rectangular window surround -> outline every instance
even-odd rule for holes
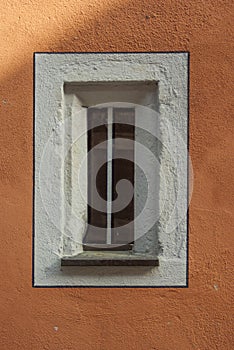
[[[188,113],[187,103],[188,95],[188,53],[161,53],[91,54],[35,53],[35,109],[34,160],[35,164],[34,185],[34,286],[187,286],[187,210],[188,200],[187,165]],[[125,175],[133,170],[134,195],[131,210],[120,215],[112,213],[108,204],[114,193],[117,180],[124,172],[117,160],[112,161],[113,169],[109,161],[100,176],[105,178],[106,185],[100,181],[100,190],[107,199],[106,217],[102,220],[95,211],[89,210],[87,204],[92,188],[90,180],[90,166],[91,156],[87,156],[90,140],[87,136],[87,119],[93,108],[106,109],[109,118],[122,109],[133,110],[136,124],[134,128],[134,150],[129,153],[134,157],[134,167],[125,168]],[[132,214],[135,222],[129,232],[115,229],[112,222],[125,222]],[[87,227],[94,222],[104,227],[105,231],[87,236]],[[143,171],[140,167],[142,152],[140,144],[149,150],[151,155],[145,157]],[[105,157],[111,157],[114,146],[118,151],[118,146],[109,145],[106,149]],[[144,172],[151,177],[150,193],[148,193],[148,180]],[[113,134],[113,129],[108,126],[106,139]],[[175,142],[178,133],[185,146],[181,148],[181,142]],[[153,221],[153,225],[144,232],[147,222]],[[140,222],[135,219],[143,211]],[[92,247],[93,237],[97,237],[97,241]],[[176,202],[177,196],[181,198],[179,204]],[[144,113],[149,113],[149,118],[144,117]],[[124,132],[115,135],[123,137]],[[148,210],[143,210],[146,202]],[[184,188],[179,188],[182,181]],[[181,178],[177,178],[178,171]]]

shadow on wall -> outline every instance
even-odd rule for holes
[[[1,85],[0,90],[1,130],[9,146],[7,152],[2,152],[1,167],[1,178],[3,182],[17,183],[17,187],[22,183],[28,187],[28,180],[32,178],[32,125],[33,95],[33,52],[45,51],[50,52],[66,52],[145,51],[158,51],[189,50],[189,40],[195,31],[198,37],[205,38],[205,30],[211,24],[212,16],[208,20],[206,11],[202,7],[201,3],[197,9],[193,4],[174,1],[162,1],[146,0],[129,1],[117,0],[110,3],[106,0],[101,3],[97,1],[92,3],[86,2],[78,4],[72,1],[67,4],[55,2],[48,3],[43,1],[14,8],[13,15],[11,7],[2,12],[3,21],[1,25],[5,25],[6,31],[3,35],[2,51],[4,59],[0,72]],[[2,137],[1,150],[6,148]],[[193,26],[191,22],[191,10],[193,14]],[[219,6],[225,11],[224,6]]]
[[[53,1],[49,3],[42,1],[38,3],[25,5],[15,9],[13,16],[10,8],[5,9],[2,14],[7,21],[6,28],[7,33],[3,38],[2,52],[5,60],[0,73],[1,84],[0,91],[1,129],[3,136],[1,140],[1,150],[7,149],[3,139],[7,139],[8,149],[1,154],[1,180],[6,184],[15,184],[21,190],[27,188],[27,195],[30,196],[31,191],[28,187],[28,183],[32,178],[32,145],[33,103],[33,52],[65,52],[146,51],[188,50],[188,46],[190,34],[188,30],[191,20],[189,11],[191,4],[179,4],[175,0],[171,2],[149,0],[145,1],[140,0],[132,1],[115,0],[111,5],[108,1],[88,3],[69,2],[69,6]],[[203,18],[201,9],[192,15],[194,20]],[[27,199],[25,206],[29,209],[32,203]]]
[[[4,38],[3,52],[5,57],[5,61],[0,72],[1,81],[0,94],[0,107],[2,117],[1,130],[9,147],[6,152],[2,152],[1,163],[1,178],[4,183],[11,183],[28,187],[28,181],[32,179],[32,137],[33,93],[33,52],[45,51],[52,52],[77,52],[82,51],[86,52],[99,51],[137,51],[168,50],[176,45],[174,37],[169,46],[168,31],[162,29],[168,27],[169,32],[173,32],[173,23],[169,19],[173,17],[173,13],[163,2],[156,4],[151,0],[146,2],[138,1],[139,2],[127,1],[116,1],[110,5],[108,1],[103,1],[101,6],[99,2],[92,4],[74,4],[69,7],[61,7],[53,2],[49,4],[41,1],[40,8],[38,4],[28,5],[24,8],[19,8],[14,15],[10,17],[7,34]],[[178,49],[186,50],[186,45],[181,46],[180,42],[187,43],[179,37],[177,41]],[[6,148],[2,137],[1,150]],[[168,24],[166,27],[164,16],[168,18]],[[33,20],[36,14],[37,21]]]
[[[27,227],[21,229],[31,232],[31,219],[32,173],[33,167],[32,163],[33,107],[33,52],[64,52],[147,51],[167,51],[176,47],[179,50],[187,50],[188,35],[185,30],[179,37],[174,30],[174,15],[180,10],[175,1],[170,6],[161,1],[156,4],[153,0],[147,1],[122,1],[114,1],[110,6],[108,1],[83,4],[71,3],[69,7],[60,6],[56,3],[29,4],[15,9],[13,16],[9,7],[3,14],[8,20],[6,25],[7,33],[3,40],[2,51],[5,60],[0,71],[1,84],[0,91],[1,131],[3,136],[0,141],[1,157],[1,180],[3,184],[1,191],[4,199],[9,198],[9,194],[14,187],[14,206],[5,207],[7,214],[3,220],[5,230],[17,226],[20,231],[19,217],[27,221]],[[11,215],[11,222],[7,219]]]

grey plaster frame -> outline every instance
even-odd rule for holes
[[[160,113],[162,138],[169,139],[176,129],[187,147],[188,144],[188,53],[178,53],[72,53],[35,53],[35,60],[35,143],[34,164],[35,168],[34,177],[34,223],[33,286],[38,287],[66,287],[70,286],[119,287],[167,287],[187,287],[187,237],[188,217],[186,211],[188,203],[188,173],[187,154],[175,142],[172,146],[174,155],[183,175],[184,185],[182,193],[184,199],[180,203],[184,210],[184,218],[175,215],[172,231],[166,229],[166,225],[173,207],[177,193],[178,185],[175,176],[175,164],[170,161],[170,156],[167,148],[162,146],[160,153],[160,163],[164,170],[162,174],[167,185],[167,197],[165,202],[165,187],[159,187],[159,206],[164,205],[164,214],[160,218],[157,225],[157,231],[159,266],[155,267],[141,266],[104,266],[60,267],[64,241],[61,237],[65,218],[58,215],[64,204],[64,167],[62,155],[51,187],[46,189],[51,193],[51,198],[56,193],[50,215],[46,212],[41,196],[40,180],[41,162],[44,150],[52,132],[64,119],[64,82],[90,83],[107,82],[136,82],[153,81],[159,83],[158,100]],[[51,215],[57,220],[57,225],[52,224]],[[53,144],[54,152],[59,149],[57,144]],[[173,128],[168,130],[167,120]],[[61,138],[61,143],[66,142]]]

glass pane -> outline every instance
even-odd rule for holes
[[[108,108],[100,109],[93,108],[88,110],[88,156],[88,198],[89,202],[88,209],[88,226],[87,233],[84,239],[85,244],[101,245],[99,249],[129,249],[128,245],[134,241],[134,195],[126,206],[122,209],[116,212],[118,208],[114,202],[112,202],[111,229],[111,244],[107,244],[107,182],[107,161],[108,117]],[[134,142],[125,142],[124,139],[134,141],[135,135],[135,129],[134,125],[135,117],[135,113],[134,109],[126,108],[113,108],[113,124],[108,126],[112,128],[113,140],[111,145],[113,150],[112,171],[112,181],[110,184],[112,188],[112,201],[117,198],[116,185],[122,178],[130,181],[134,189]],[[106,201],[101,203],[95,194],[95,185],[100,197]],[[101,210],[94,209],[97,205]],[[107,143],[101,146],[102,141]],[[96,126],[100,121],[102,125]],[[95,172],[97,172],[97,176],[95,180]],[[103,165],[100,168],[100,161]],[[101,232],[98,228],[102,228]],[[91,154],[90,152],[95,147]],[[87,251],[90,248],[86,247]]]
[[[88,208],[88,226],[87,233],[84,240],[84,243],[106,243],[106,230],[100,230],[94,228],[107,228],[107,210],[106,206],[107,194],[107,145],[99,145],[103,142],[107,141],[107,109],[100,109],[92,108],[88,110],[87,118],[88,132],[88,199],[89,203]],[[95,194],[95,186],[101,198],[105,200],[104,204],[99,200]],[[104,164],[100,168],[100,162]],[[96,211],[95,207],[101,208]],[[95,180],[95,173],[97,173],[97,176]],[[91,151],[95,146],[95,150]],[[101,123],[101,125],[97,126],[96,125]]]
[[[135,129],[134,125],[135,119],[135,113],[134,109],[126,108],[115,108],[114,112],[113,139],[121,138],[124,140],[114,140],[113,166],[112,188],[113,194],[113,200],[117,199],[116,185],[122,178],[130,181],[134,189],[134,147]],[[127,244],[134,241],[134,193],[132,198],[125,208],[116,212],[117,207],[113,201],[112,207],[113,211],[112,218],[112,243]],[[132,142],[125,142],[124,139],[132,140]]]

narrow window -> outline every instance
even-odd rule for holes
[[[119,211],[115,200],[118,196],[116,189],[118,182],[123,179],[130,181],[134,189],[134,139],[135,129],[134,125],[135,113],[134,108],[90,108],[87,113],[88,135],[88,199],[89,203],[88,208],[88,229],[83,241],[85,250],[101,249],[114,250],[122,250],[131,249],[134,241],[134,194],[127,206]],[[96,195],[96,190],[103,201],[100,202]],[[124,142],[124,139],[132,140],[132,142]],[[97,118],[99,122],[99,126],[97,126]],[[100,163],[104,164],[99,168]],[[100,210],[94,209],[98,207]]]

